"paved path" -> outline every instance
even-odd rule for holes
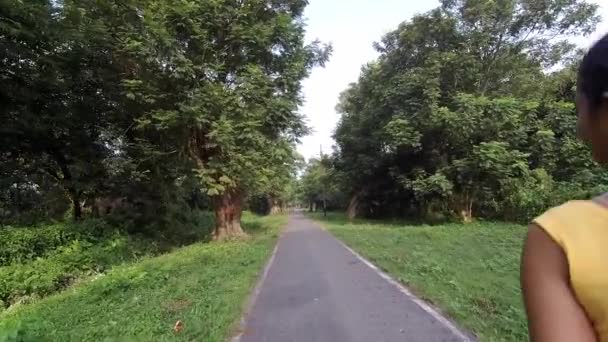
[[[466,337],[445,319],[417,304],[417,300],[401,290],[395,283],[391,283],[328,233],[301,215],[291,217],[287,230],[280,240],[276,254],[247,318],[241,342],[348,342],[417,341],[425,342],[440,341],[467,341]]]

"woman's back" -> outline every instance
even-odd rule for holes
[[[535,220],[530,227],[522,258],[522,287],[528,316],[531,339],[536,342],[593,342],[599,340],[608,342],[608,274],[607,270],[608,254],[608,205],[592,201],[573,201],[550,210]],[[608,34],[592,47],[581,62],[577,91],[578,131],[579,137],[590,145],[595,161],[608,165]]]
[[[534,222],[541,228],[562,248],[567,259],[572,289],[591,322],[601,341],[608,341],[608,274],[606,266],[608,259],[608,208],[592,201],[573,201],[550,210],[538,218]]]

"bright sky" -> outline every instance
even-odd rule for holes
[[[315,131],[303,139],[297,150],[307,159],[319,155],[321,146],[324,153],[331,153],[334,143],[331,136],[339,118],[335,110],[339,95],[351,83],[357,81],[362,65],[375,59],[377,55],[372,46],[373,42],[377,41],[386,33],[396,28],[400,22],[410,19],[415,13],[422,13],[438,6],[438,1],[433,0],[312,0],[305,13],[308,19],[307,38],[311,41],[317,38],[333,44],[334,52],[326,68],[316,68],[304,83],[304,92],[306,103],[300,110],[307,118],[309,126]],[[608,32],[608,2],[604,0],[592,0],[601,6],[600,12],[604,20],[594,35],[579,42],[586,47]]]

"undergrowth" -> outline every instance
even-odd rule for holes
[[[224,341],[240,316],[244,301],[274,245],[280,229],[288,219],[284,216],[260,217],[248,214],[243,217],[243,227],[252,238],[222,243],[196,243],[156,257],[150,257],[116,266],[101,275],[87,279],[68,290],[28,304],[19,304],[0,314],[0,341]],[[181,322],[183,328],[175,332],[174,327],[177,321]]]
[[[199,212],[192,214],[188,221],[175,221],[172,229],[162,230],[150,229],[134,233],[126,227],[99,219],[92,219],[77,223],[57,223],[49,225],[22,227],[0,227],[0,311],[18,303],[25,304],[62,290],[85,278],[102,274],[112,267],[169,251],[174,248],[206,239],[213,224],[212,214]]]

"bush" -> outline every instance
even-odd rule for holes
[[[59,247],[45,258],[40,258],[28,263],[0,267],[0,300],[9,305],[46,296],[61,290],[69,286],[78,279],[83,277],[101,273],[115,265],[158,253],[158,245],[152,241],[141,240],[117,234],[112,238],[96,244],[87,241],[75,240],[64,246]]]
[[[153,232],[151,235],[154,239],[172,247],[188,245],[198,241],[205,241],[209,239],[214,227],[214,218],[213,213],[197,210],[190,210],[182,208],[179,210],[169,210],[164,218],[147,228]]]
[[[64,246],[75,240],[87,241],[93,243],[112,235],[116,229],[104,221],[98,219],[85,221],[81,223],[61,223],[43,226],[23,227],[10,227],[0,228],[0,266],[10,265],[16,263],[23,263],[41,257],[45,256],[59,247]]]
[[[268,197],[265,195],[257,195],[259,196],[254,196],[249,199],[248,204],[249,210],[259,215],[267,215],[270,213],[271,209]]]
[[[214,219],[212,213],[195,209],[191,209],[182,202],[170,203],[166,202],[158,205],[153,213],[149,212],[150,208],[143,210],[120,210],[111,214],[106,219],[112,225],[120,226],[131,235],[147,237],[163,243],[167,247],[181,246],[198,241],[205,240],[210,237],[214,224]]]
[[[0,178],[0,225],[31,225],[44,222],[50,222],[61,219],[70,208],[69,199],[67,198],[63,189],[55,184],[55,181],[43,175],[34,176],[33,179],[22,174],[14,178],[14,174],[10,176],[3,174]]]
[[[10,227],[0,230],[0,310],[16,303],[26,303],[62,290],[82,278],[105,272],[113,266],[170,250],[176,246],[181,246],[206,239],[210,235],[213,225],[213,217],[211,213],[194,210],[185,210],[172,210],[155,223],[136,229],[120,222],[115,216],[113,225],[111,220],[94,219],[74,224],[59,224],[31,227]]]

